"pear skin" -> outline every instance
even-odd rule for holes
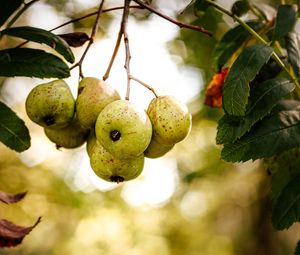
[[[168,152],[174,147],[174,144],[170,145],[165,145],[158,142],[153,138],[152,138],[150,143],[148,147],[147,148],[144,153],[145,157],[150,158],[158,158],[163,156]]]
[[[186,106],[178,101],[178,100],[171,96],[160,96],[153,99],[148,106],[147,113],[151,121],[153,129],[153,136],[155,140],[161,144],[167,145],[171,145],[177,143],[181,141],[189,134],[191,127],[191,115],[188,110]]]
[[[72,120],[74,115],[75,109],[75,100],[72,94],[70,89],[64,80],[56,80],[48,83],[41,84],[33,88],[29,94],[26,100],[25,107],[26,105],[26,112],[29,118],[34,122],[43,127],[54,129],[58,129],[67,126]]]
[[[94,128],[96,120],[100,112],[103,110],[105,106],[114,101],[120,99],[120,96],[116,90],[109,86],[103,81],[96,78],[90,77],[84,77],[80,82],[78,90],[78,95],[76,101],[76,111],[78,119],[82,127],[91,129]]]

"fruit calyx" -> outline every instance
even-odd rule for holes
[[[110,136],[111,140],[115,142],[116,141],[120,140],[121,136],[121,134],[118,130],[114,130],[110,132]]]
[[[54,124],[55,122],[55,118],[52,116],[46,116],[43,118],[44,124],[45,122],[46,126],[50,126]]]
[[[120,183],[124,181],[124,177],[120,176],[111,176],[110,179],[112,182]]]

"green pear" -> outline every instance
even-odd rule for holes
[[[91,77],[85,77],[80,81],[78,89],[78,95],[76,101],[76,110],[77,116],[82,127],[89,128],[94,128],[96,120],[99,114],[104,108],[105,106],[114,101],[120,99],[118,92],[111,87],[104,83],[104,81]]]
[[[94,146],[95,146],[97,141],[95,131],[93,128],[92,130],[90,130],[87,140],[86,147],[87,152],[90,158],[93,148],[94,150]]]
[[[30,119],[41,126],[55,129],[64,127],[68,125],[72,120],[74,115],[75,107],[75,100],[72,94],[70,89],[64,80],[56,80],[48,83],[41,84],[33,88],[27,97],[25,105],[27,114]]]
[[[188,134],[191,128],[191,116],[186,106],[178,101],[178,100],[171,96],[160,96],[153,99],[148,106],[147,113],[151,121],[153,129],[153,136],[155,140],[161,144],[170,145],[177,143],[184,139]]]
[[[44,131],[49,140],[56,144],[58,149],[59,148],[61,147],[66,148],[75,148],[81,146],[86,140],[88,136],[89,132],[89,130],[82,128],[79,123],[76,117],[75,117],[69,125],[60,129],[56,129],[44,128]]]
[[[96,175],[103,179],[107,181],[113,182],[117,182],[117,183],[130,180],[135,178],[139,176],[143,170],[144,162],[144,158],[143,154],[135,158],[129,159],[121,159],[117,158],[110,153],[106,150],[104,148],[97,140],[91,152],[90,159],[90,164]]]
[[[105,149],[118,158],[132,158],[141,155],[146,149],[150,143],[152,134],[152,126],[148,116],[147,115],[144,110],[139,109],[138,107],[126,100],[117,100],[106,106],[99,115],[96,122],[95,129],[97,139]]]
[[[153,138],[152,138],[150,143],[148,147],[147,148],[144,153],[145,157],[150,158],[156,158],[164,156],[165,154],[171,150],[174,146],[174,144],[170,145],[165,145],[158,142]]]

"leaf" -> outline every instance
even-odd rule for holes
[[[82,32],[75,32],[71,33],[57,35],[62,38],[67,42],[69,46],[74,47],[79,47],[83,45],[84,43],[90,39],[88,35],[86,33]]]
[[[25,48],[16,48],[12,49],[0,50],[0,76],[9,77],[18,76],[22,76],[44,78],[65,78],[70,76],[70,71],[68,66],[59,58],[51,54],[45,52],[41,50]]]
[[[241,46],[247,39],[251,37],[251,34],[240,25],[239,25],[226,32],[225,34],[217,45],[215,49],[213,54],[213,58],[216,59],[218,69],[221,69],[228,61],[232,56]],[[256,31],[260,30],[263,26],[264,25],[262,22],[258,21],[250,21],[245,23],[247,23],[250,27]]]
[[[270,116],[265,118],[252,128],[249,133],[232,143],[225,144],[220,156],[225,160],[233,162],[246,161],[251,159],[254,160],[260,158],[272,156],[285,150],[291,149],[300,146],[300,109],[296,110],[285,110],[274,113]]]
[[[300,75],[300,49],[299,38],[297,34],[293,32],[292,32],[290,33],[289,33],[285,36],[286,48],[288,54],[288,58],[291,65],[293,69],[295,74],[299,77]]]
[[[209,6],[210,8],[210,4],[205,0],[196,0],[194,4],[194,10],[196,14],[198,13],[205,12],[208,8]]]
[[[20,193],[16,194],[9,194],[4,192],[0,192],[0,201],[7,204],[11,203],[15,203],[18,202],[24,198],[27,193],[27,192]]]
[[[231,10],[232,14],[239,16],[241,16],[247,13],[250,9],[250,8],[249,4],[247,0],[239,0],[235,2],[234,3],[232,6]]]
[[[272,40],[274,41],[279,39],[281,38],[290,32],[292,32],[296,23],[297,19],[297,5],[280,5],[278,9],[273,36]]]
[[[0,102],[0,141],[10,148],[18,152],[21,152],[28,149],[30,146],[30,137],[29,132],[23,120],[18,117],[11,109],[4,104],[5,103]]]
[[[294,254],[295,255],[300,255],[300,241],[298,241]]]
[[[233,117],[226,114],[219,120],[218,130],[216,140],[217,143],[220,144],[233,142],[244,135],[256,122],[260,120],[268,114],[278,101],[290,93],[294,88],[294,84],[290,81],[284,78],[278,78],[276,79],[269,80],[261,84],[257,84],[256,86],[253,86],[253,91],[250,96],[249,100],[249,104],[246,112],[247,114],[243,117]]]
[[[41,218],[42,217],[39,217],[35,224],[29,227],[24,227],[16,225],[13,223],[9,221],[4,219],[0,219],[0,247],[13,247],[21,243],[25,236],[30,233],[35,226],[40,222]]]
[[[2,26],[13,13],[22,5],[23,1],[21,0],[4,0],[0,1],[0,26]]]
[[[300,220],[300,184],[299,186],[300,179],[300,175],[290,181],[282,191],[278,198],[273,206],[272,213],[272,221],[273,225],[276,229],[281,230],[285,229],[289,227],[294,223]]]
[[[249,82],[253,80],[263,65],[263,64],[267,62],[273,52],[272,48],[261,44],[257,44],[248,47],[241,53],[237,59],[233,64],[225,80],[223,92],[223,106],[226,112],[230,115],[241,116],[245,115],[246,107],[248,102],[249,90]]]
[[[74,56],[71,50],[66,42],[58,36],[46,30],[38,28],[26,26],[22,26],[24,27],[15,27],[6,29],[2,31],[1,32],[2,35],[5,35],[17,37],[27,40],[39,43],[43,43],[49,46],[65,57],[65,58],[68,62],[73,63],[75,60]]]

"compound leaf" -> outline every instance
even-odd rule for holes
[[[300,221],[300,184],[299,186],[300,178],[299,174],[297,177],[291,180],[281,192],[278,198],[273,206],[272,213],[272,221],[273,225],[276,229],[281,230],[285,229],[291,226],[295,222]]]
[[[11,15],[22,5],[23,1],[21,0],[1,0],[0,3],[0,26],[4,24]]]
[[[50,78],[54,77],[59,78],[65,78],[70,76],[70,71],[68,66],[58,57],[41,50],[36,49],[22,48],[16,48],[12,49],[0,50],[0,76],[10,77],[17,76],[22,76],[44,78]]]
[[[30,137],[29,132],[23,121],[8,107],[4,104],[5,103],[0,102],[0,141],[10,148],[18,152],[21,152],[28,149],[30,146]]]
[[[64,56],[64,57],[68,62],[73,63],[75,60],[74,56],[71,49],[70,48],[66,42],[60,37],[46,30],[38,28],[26,26],[22,27],[18,27],[8,28],[2,31],[1,32],[2,35],[7,35],[21,38],[27,40],[39,43],[43,43],[49,46],[55,50],[59,53]]]
[[[219,120],[218,130],[216,140],[218,144],[228,143],[233,142],[244,135],[256,122],[260,120],[268,114],[278,101],[290,93],[294,88],[294,84],[290,81],[284,78],[278,78],[276,79],[269,80],[260,84],[256,84],[252,90],[249,100],[249,104],[246,111],[246,115],[243,117],[236,117],[230,116],[226,114]]]
[[[246,111],[246,107],[248,103],[249,89],[249,82],[253,80],[263,65],[267,62],[271,55],[273,51],[271,47],[262,44],[258,44],[247,47],[239,56],[232,66],[225,80],[223,91],[223,106],[225,110],[229,115],[240,116],[244,116]]]
[[[253,126],[248,133],[239,139],[232,143],[225,144],[221,154],[221,156],[224,160],[233,162],[246,161],[251,159],[254,160],[260,158],[272,156],[285,150],[291,149],[300,146],[300,112],[298,108],[297,110],[283,110],[272,114]]]
[[[297,5],[280,5],[278,9],[275,25],[273,36],[272,40],[274,41],[279,39],[281,38],[290,32],[293,31],[297,20]]]

